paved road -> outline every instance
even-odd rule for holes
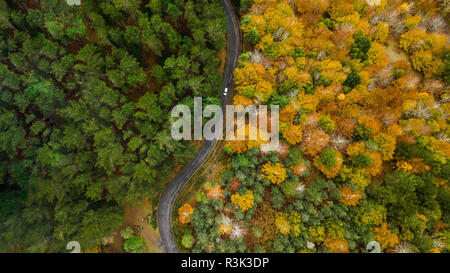
[[[164,251],[168,253],[177,253],[178,251],[172,229],[172,210],[177,196],[184,186],[207,159],[213,150],[217,141],[207,141],[205,140],[193,160],[186,165],[179,173],[167,188],[160,200],[157,213],[158,219],[158,227],[162,242],[164,246]],[[223,88],[221,93],[222,110],[224,110],[226,105],[232,97],[233,93],[232,84],[233,70],[237,64],[240,51],[241,34],[240,33],[239,22],[236,16],[234,9],[229,0],[223,0],[222,4],[227,16],[228,34],[228,48],[227,57],[223,79]],[[226,87],[229,92],[224,93]]]

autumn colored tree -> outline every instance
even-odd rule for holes
[[[229,191],[233,192],[238,190],[241,186],[241,184],[238,178],[236,177],[234,177],[231,182],[227,189]]]
[[[323,117],[322,115],[319,121],[319,124],[322,129],[327,133],[329,134],[334,131],[335,127],[335,123],[334,122],[329,115],[324,115]]]
[[[374,138],[375,143],[377,143],[382,159],[386,161],[389,160],[393,159],[393,155],[396,147],[396,138],[392,137],[392,136],[381,133]]]
[[[206,192],[207,198],[210,199],[221,199],[223,196],[223,190],[219,184],[217,184],[215,185],[210,187]]]
[[[233,154],[234,153],[241,154],[248,150],[247,143],[245,140],[234,140],[232,141],[227,141],[225,145],[225,148],[229,148]]]
[[[280,233],[284,235],[288,235],[290,232],[290,228],[291,228],[286,216],[284,213],[277,213],[275,217],[275,225]]]
[[[358,187],[359,189],[364,190],[371,182],[371,178],[369,174],[363,170],[359,169],[353,169],[346,166],[344,166],[341,171],[340,173],[340,177],[346,182],[350,183]]]
[[[308,235],[312,241],[316,243],[320,243],[324,241],[326,237],[325,231],[325,227],[321,226],[311,226],[309,227],[308,228]]]
[[[359,226],[363,226],[376,227],[381,225],[386,219],[386,208],[380,205],[371,203],[366,201],[361,201],[359,205],[357,206],[357,210],[356,214],[354,218],[355,224]]]
[[[311,13],[320,14],[318,15],[325,13],[328,9],[330,5],[330,1],[328,0],[295,0],[294,2],[297,12],[302,13]]]
[[[301,150],[307,155],[311,156],[315,156],[323,150],[328,144],[330,139],[329,135],[319,128],[310,126],[308,126],[304,128],[302,141],[300,147]]]
[[[249,98],[245,96],[241,95],[235,95],[233,99],[233,104],[236,105],[240,105],[245,106],[252,105],[253,103],[253,101]]]
[[[300,126],[296,125],[292,125],[288,127],[290,128],[285,129],[282,134],[285,139],[292,145],[294,145],[298,143],[302,140],[302,130]]]
[[[349,253],[348,245],[348,241],[345,239],[335,239],[329,238],[327,237],[324,241],[324,246],[330,249],[332,253]]]
[[[354,191],[348,186],[341,186],[340,189],[341,195],[340,202],[344,203],[347,206],[354,206],[358,205],[359,201],[362,197],[362,193],[360,190],[356,190]]]
[[[261,173],[262,171],[261,177],[269,179],[272,183],[277,185],[286,180],[287,174],[286,168],[281,163],[277,163],[273,164],[271,162],[267,162],[262,166]]]
[[[242,212],[246,211],[252,207],[253,207],[254,203],[254,196],[252,191],[251,190],[247,190],[246,193],[242,194],[236,193],[231,196],[231,202],[239,207]]]
[[[255,243],[259,244],[264,245],[268,242],[273,240],[277,233],[277,228],[275,225],[275,217],[277,213],[270,204],[264,202],[259,204],[250,221],[253,226],[259,228],[257,229],[261,232],[260,236],[253,236]]]
[[[373,231],[375,239],[380,243],[383,249],[389,249],[394,247],[399,243],[399,239],[397,235],[388,228],[388,223],[384,222],[382,222],[380,227],[375,227]]]
[[[287,219],[289,223],[290,227],[290,236],[292,237],[296,237],[300,235],[301,233],[301,217],[299,213],[297,211],[293,210],[292,211],[291,210],[287,216]]]
[[[331,178],[332,178],[336,177],[339,173],[341,169],[343,162],[343,158],[341,154],[339,152],[332,148],[327,148],[314,160],[314,164],[326,177]]]
[[[348,146],[347,151],[348,156],[351,157],[352,163],[356,168],[360,168],[372,176],[374,176],[381,172],[382,168],[382,159],[380,154],[371,150],[367,149],[364,142],[358,142]]]
[[[185,224],[190,223],[191,219],[190,218],[194,210],[190,204],[186,203],[178,209],[178,218],[181,224]]]
[[[389,24],[386,22],[378,22],[377,29],[374,35],[374,40],[378,42],[383,43],[385,42],[389,34]]]
[[[309,172],[310,167],[310,163],[309,161],[305,161],[300,164],[290,166],[291,169],[293,173],[301,177],[304,177],[309,175],[310,171]]]
[[[435,59],[430,51],[419,50],[419,51],[414,52],[410,59],[413,67],[416,70],[424,73],[425,77],[429,78],[430,77],[436,74],[438,74],[440,69],[443,64],[442,61]]]

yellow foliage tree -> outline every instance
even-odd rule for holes
[[[353,169],[346,166],[344,166],[340,172],[340,176],[345,182],[350,183],[356,186],[361,190],[364,190],[371,182],[371,178],[369,174],[363,170],[359,169]]]
[[[389,63],[389,58],[385,53],[386,49],[382,44],[375,42],[373,42],[371,47],[368,53],[368,57],[371,62],[375,67],[380,68],[387,66]]]
[[[413,158],[405,162],[399,161],[397,164],[399,164],[405,163],[412,167],[408,170],[415,174],[420,174],[428,172],[431,168],[426,164],[424,163],[422,158]],[[401,163],[399,162],[403,162]]]
[[[321,14],[325,13],[328,9],[330,5],[330,0],[294,0],[293,3],[299,13],[308,13]]]
[[[407,15],[407,16],[404,22],[406,27],[409,29],[412,29],[418,26],[421,20],[421,16],[417,15],[418,16]]]
[[[283,137],[292,145],[296,145],[298,143],[302,140],[302,130],[300,126],[298,125],[291,125],[290,127],[282,132]]]
[[[229,235],[230,234],[233,227],[233,224],[231,218],[227,217],[226,215],[222,214],[221,217],[221,221],[219,226],[219,230],[221,234],[225,235]]]
[[[295,66],[291,66],[287,68],[283,71],[283,72],[286,77],[288,81],[296,85],[297,88],[302,88],[312,83],[312,79],[311,75],[307,72],[301,71]]]
[[[232,227],[233,226],[223,225],[225,224],[220,224],[219,227],[219,232],[220,230],[221,234],[228,235],[231,233]]]
[[[284,235],[288,235],[290,232],[290,227],[291,229],[289,222],[287,221],[285,213],[280,212],[276,214],[275,221],[275,225],[280,233]]]
[[[343,71],[343,69],[342,64],[338,61],[333,60],[329,59],[325,59],[327,60],[322,61],[320,65],[321,69],[322,67],[322,71],[321,73],[335,83],[342,83],[346,80],[347,76]]]
[[[358,226],[380,226],[382,222],[386,220],[386,208],[380,205],[373,205],[369,206],[367,202],[362,201],[360,205],[357,207],[358,209],[357,215],[355,216],[354,221]]]
[[[385,222],[383,222],[380,227],[377,227],[373,229],[375,239],[379,242],[383,249],[389,249],[394,247],[399,243],[399,239],[397,235],[388,228],[388,224]]]
[[[301,218],[300,214],[296,211],[292,210],[287,216],[287,219],[290,225],[290,236],[295,237],[299,236],[301,232]]]
[[[324,246],[328,248],[329,248],[332,253],[349,253],[348,244],[348,243],[346,239],[334,239],[327,237],[324,241]]]
[[[374,36],[374,40],[378,42],[383,43],[385,42],[389,34],[389,24],[386,22],[382,22],[382,21],[378,23],[376,32],[375,32]]]
[[[358,118],[358,124],[359,124],[371,129],[373,132],[373,134],[377,134],[380,133],[382,126],[381,122],[377,119],[371,116],[367,115],[363,115]]]
[[[325,232],[325,227],[321,226],[311,226],[309,227],[308,228],[308,234],[312,241],[316,243],[320,243],[324,241],[326,237]]]
[[[277,185],[281,183],[285,180],[287,176],[287,172],[282,163],[275,163],[273,166],[271,162],[268,162],[263,165],[261,177],[266,178],[268,178],[272,183]]]
[[[237,94],[239,95],[235,95],[233,99],[233,104],[236,105],[241,105],[245,106],[252,105],[253,103],[253,101],[249,98],[245,96],[241,95]]]
[[[88,249],[85,251],[83,252],[86,253],[101,253],[102,250],[100,246],[96,246],[96,247],[92,249]]]
[[[354,12],[354,8],[353,1],[351,0],[332,0],[331,3],[329,11],[328,11],[332,19],[336,20],[337,18],[347,16],[353,13]]]
[[[411,53],[414,51],[422,48],[425,41],[427,35],[424,29],[413,29],[401,35],[400,40],[400,47],[402,48],[409,53]]]
[[[374,138],[375,143],[378,144],[379,149],[378,150],[381,155],[382,159],[386,161],[393,159],[393,155],[396,147],[396,138],[386,134],[382,133],[381,133]]]
[[[246,211],[252,207],[253,207],[254,203],[254,196],[252,191],[251,190],[247,190],[245,194],[242,194],[236,193],[231,196],[231,202],[239,207],[243,212]]]
[[[423,73],[426,78],[429,78],[438,73],[443,63],[439,60],[434,58],[432,53],[429,51],[420,50],[413,53],[410,58],[413,68],[418,71]]]

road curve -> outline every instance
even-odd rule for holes
[[[164,252],[169,253],[177,253],[178,251],[172,228],[172,210],[177,196],[184,186],[207,159],[213,150],[217,142],[216,140],[210,141],[205,140],[203,144],[195,156],[178,174],[172,181],[163,194],[159,202],[157,214],[158,220],[158,228],[164,248]],[[228,39],[228,43],[227,58],[223,78],[223,86],[221,94],[222,110],[223,112],[226,106],[233,94],[232,82],[234,69],[237,64],[239,56],[241,43],[241,35],[238,20],[233,7],[229,0],[223,0],[222,4],[227,17]],[[228,92],[224,93],[226,87]]]

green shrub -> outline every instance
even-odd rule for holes
[[[354,41],[355,41],[350,50],[350,56],[355,59],[356,58],[362,60],[360,61],[365,61],[369,59],[367,54],[371,47],[372,42],[371,38],[362,35],[361,31],[353,35]]]
[[[326,148],[321,154],[320,156],[320,160],[322,163],[326,168],[330,168],[334,166],[336,163],[337,162],[336,157],[336,153],[334,149],[330,148]]]
[[[123,246],[125,251],[131,253],[139,253],[143,251],[143,241],[141,237],[136,235],[134,236],[125,241],[124,246]]]
[[[334,122],[329,115],[323,115],[319,121],[319,125],[325,132],[330,133],[334,131],[335,129],[335,124]]]
[[[350,89],[350,90],[354,88],[361,83],[361,76],[358,76],[360,75],[354,73],[350,73],[347,77],[348,78],[344,81],[343,85],[349,87]]]
[[[373,159],[367,155],[363,153],[359,153],[359,154],[352,156],[351,160],[353,165],[358,168],[365,168],[370,167],[373,163]]]
[[[183,247],[188,248],[186,249],[190,249],[193,245],[195,241],[194,236],[193,238],[192,234],[185,234],[182,238],[182,243]]]
[[[373,130],[363,125],[357,125],[354,130],[353,139],[356,141],[365,140],[369,139],[372,135],[373,134]]]

